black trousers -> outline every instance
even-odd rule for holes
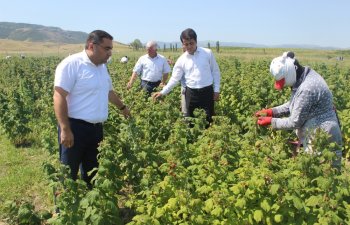
[[[209,123],[212,122],[212,117],[214,114],[214,93],[213,86],[211,85],[206,87],[198,89],[192,89],[188,87],[186,87],[185,98],[186,98],[186,102],[187,114],[184,116],[194,117],[193,113],[195,109],[200,108],[200,109],[204,109],[206,113],[206,118]]]
[[[87,182],[88,186],[91,186],[91,180],[96,173],[92,173],[89,177],[88,172],[92,170],[93,168],[98,167],[98,163],[97,159],[98,149],[97,149],[99,144],[103,138],[103,128],[102,123],[92,124],[82,120],[69,118],[69,120],[71,129],[73,133],[74,137],[74,145],[70,148],[65,148],[63,145],[59,144],[60,156],[60,161],[64,164],[69,166],[71,171],[71,175],[72,179],[76,180],[80,167],[80,171],[82,179]],[[58,127],[58,140],[60,144],[60,135],[61,131],[60,127]]]

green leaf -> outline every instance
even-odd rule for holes
[[[101,222],[103,219],[103,217],[101,215],[97,214],[93,214],[92,216],[91,214],[90,220],[91,224],[96,225],[101,224]]]
[[[146,159],[147,153],[144,151],[143,151],[139,153],[139,157],[144,160]]]
[[[276,204],[273,204],[271,208],[273,212],[277,212],[279,210],[280,206],[279,205],[275,203]]]
[[[195,206],[201,203],[201,200],[199,199],[191,199],[190,203],[188,204],[192,207]]]
[[[267,225],[272,225],[273,224],[271,220],[271,217],[266,217],[266,219],[265,220]]]
[[[211,211],[211,215],[216,216],[218,217],[222,214],[223,210],[222,208],[218,206],[219,207],[217,207]]]
[[[170,207],[168,208],[172,210],[176,208],[177,202],[177,198],[170,198],[168,201],[167,206]]]
[[[81,208],[85,209],[89,206],[89,202],[87,198],[85,198],[81,200],[80,205]]]
[[[241,209],[245,207],[246,205],[246,200],[241,198],[240,200],[239,198],[235,204],[235,206],[241,208]]]
[[[144,213],[145,212],[145,208],[142,206],[140,206],[136,208],[136,211],[140,213]]]
[[[280,214],[276,214],[274,217],[275,222],[278,223],[282,222],[283,218],[284,217]]]
[[[304,209],[307,214],[309,213],[311,209],[310,208],[310,207],[305,206]]]
[[[208,176],[206,179],[206,183],[210,185],[214,183],[215,179],[211,176]]]
[[[256,222],[258,222],[262,221],[263,217],[263,213],[262,210],[255,210],[254,213],[253,217]]]
[[[245,193],[245,195],[246,197],[251,199],[255,197],[255,190],[250,188],[248,188]]]
[[[267,212],[269,212],[271,208],[271,207],[266,199],[264,199],[261,203],[260,205],[263,210]]]
[[[161,218],[164,214],[164,209],[162,208],[156,208],[155,218],[156,217],[157,218]]]
[[[298,209],[302,209],[303,207],[303,205],[301,199],[295,196],[292,198],[294,207]]]
[[[293,199],[293,197],[287,192],[284,197],[285,197],[286,200],[289,201]]]
[[[210,186],[204,185],[202,186],[201,187],[197,189],[198,193],[203,194],[207,194],[212,191],[212,188]]]
[[[160,225],[160,222],[156,219],[152,219],[152,225]]]
[[[85,218],[85,220],[91,216],[92,208],[93,207],[87,207],[85,211],[84,220]]]
[[[278,184],[273,184],[272,186],[271,184],[270,190],[271,191],[269,191],[271,195],[276,195],[280,187],[280,185]]]
[[[314,207],[318,205],[322,202],[322,196],[318,195],[319,196],[312,196],[305,201],[306,206],[309,206]]]
[[[238,195],[240,193],[240,189],[238,185],[235,185],[231,187],[230,190],[236,195]]]
[[[205,221],[202,215],[198,215],[194,220],[195,220],[196,224],[204,224]]]
[[[204,210],[209,213],[211,211],[213,207],[213,199],[209,199],[205,201],[205,205]]]

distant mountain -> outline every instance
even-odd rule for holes
[[[50,27],[39,25],[23,23],[0,22],[0,39],[7,39],[20,41],[43,42],[50,42],[70,44],[75,44],[84,43],[88,34],[84,32],[76,31],[67,31],[57,27]]]
[[[85,43],[88,34],[84,32],[76,31],[69,31],[56,27],[47,26],[32,24],[22,23],[4,22],[0,22],[0,39],[5,39],[21,41],[42,42],[49,42],[65,44],[76,44]],[[268,45],[248,43],[232,42],[221,42],[219,39],[219,43],[221,47],[265,48],[294,48],[317,49],[323,49],[327,50],[336,49],[342,49],[340,48],[332,47],[328,47],[313,45],[304,45],[300,44]],[[181,42],[178,41],[174,42],[162,42],[158,42],[159,48],[163,48],[165,44],[166,48],[168,48],[171,46],[181,48],[182,46]],[[211,48],[215,48],[216,44],[216,41],[210,41],[198,41],[198,46],[204,47],[208,47],[208,43],[210,43]]]

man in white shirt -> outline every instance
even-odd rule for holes
[[[207,121],[211,123],[214,112],[214,101],[219,100],[220,82],[220,70],[213,54],[211,50],[206,48],[197,47],[197,36],[194,30],[190,28],[188,28],[181,33],[180,39],[183,45],[183,47],[186,51],[178,58],[173,68],[172,75],[167,85],[161,91],[154,94],[152,98],[157,99],[162,96],[168,94],[183,78],[186,88],[185,93],[187,110],[186,115],[187,116],[193,117],[193,111],[197,108],[201,108],[205,110],[207,117]]]
[[[167,60],[165,57],[157,53],[157,43],[154,41],[149,41],[146,45],[147,53],[139,58],[133,69],[132,75],[127,85],[127,89],[130,89],[138,76],[140,76],[141,80],[141,88],[145,90],[150,95],[154,90],[154,89],[160,85],[162,87],[165,85],[168,78],[168,74],[171,70]]]
[[[60,161],[64,164],[70,167],[72,179],[77,179],[78,170],[80,165],[82,177],[91,188],[91,180],[94,174],[88,175],[89,171],[98,166],[97,158],[98,150],[98,145],[103,138],[103,130],[102,123],[107,119],[108,113],[108,101],[120,109],[125,118],[130,116],[130,112],[113,89],[112,82],[106,64],[112,54],[113,44],[113,37],[105,31],[99,30],[95,30],[88,35],[84,51],[70,56],[64,59],[56,68],[54,84],[54,109],[58,123],[60,157]]]

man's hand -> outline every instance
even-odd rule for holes
[[[220,93],[218,92],[214,92],[213,99],[214,101],[218,101],[220,97]]]
[[[66,129],[61,129],[60,132],[60,144],[62,144],[65,148],[69,148],[73,147],[74,143],[74,136],[70,128],[64,128]]]
[[[163,96],[160,92],[157,92],[152,95],[153,100],[156,100]]]
[[[131,117],[131,115],[130,110],[126,107],[122,110],[121,111],[122,115],[123,113],[124,118],[126,118],[126,119]]]
[[[127,88],[128,90],[131,89],[132,85],[133,85],[133,81],[129,81],[127,84]]]
[[[166,84],[165,82],[161,82],[159,86],[162,88],[167,85]]]

